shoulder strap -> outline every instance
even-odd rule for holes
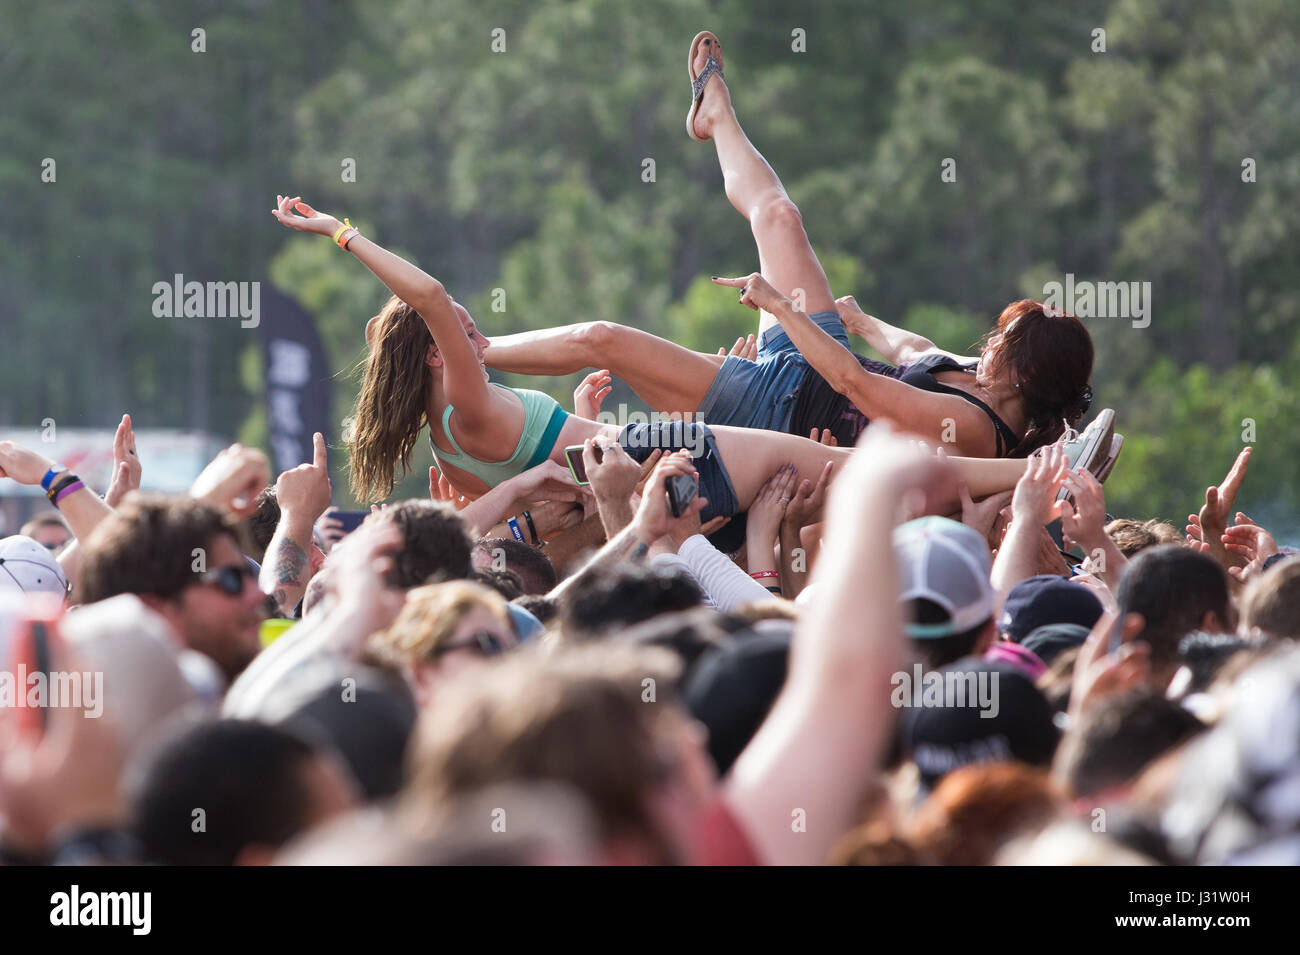
[[[932,373],[936,371],[952,370],[971,371],[971,363],[959,361],[952,356],[939,352],[932,352],[923,356],[911,365],[908,370],[920,365],[923,372],[929,376],[936,389],[962,398],[982,410],[991,421],[995,430],[996,450],[998,458],[1005,457],[1019,440],[1006,423],[983,401],[963,390],[949,386],[933,378]]]

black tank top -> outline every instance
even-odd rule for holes
[[[870,420],[844,396],[837,392],[810,366],[800,387],[791,419],[791,432],[806,437],[812,428],[829,428],[841,446],[853,445]],[[963,398],[982,410],[994,425],[997,457],[1006,457],[1021,442],[1013,430],[986,404],[971,394],[944,384],[933,377],[936,372],[951,370],[973,372],[976,362],[960,362],[948,354],[932,352],[901,368],[854,354],[866,371],[891,377],[910,385],[933,393],[950,394]]]

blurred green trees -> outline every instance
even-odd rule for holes
[[[687,43],[705,26],[722,35],[734,102],[750,136],[782,175],[839,294],[854,293],[865,308],[964,352],[1007,303],[1063,278],[1153,283],[1152,325],[1093,318],[1097,406],[1114,406],[1129,443],[1107,490],[1113,512],[1181,519],[1228,467],[1246,432],[1259,444],[1239,507],[1294,528],[1300,505],[1300,403],[1290,371],[1300,354],[1299,234],[1291,208],[1300,186],[1300,6],[1288,0],[1245,0],[1223,5],[1170,0],[1091,0],[1066,6],[1003,0],[805,4],[744,0],[504,2],[228,2],[24,5],[0,0],[0,192],[4,221],[0,422],[35,426],[43,417],[105,426],[129,408],[140,427],[197,425],[255,440],[262,429],[253,334],[230,323],[154,319],[150,285],[177,272],[199,280],[273,279],[315,313],[341,379],[334,419],[347,415],[363,325],[386,295],[369,274],[325,243],[278,228],[268,213],[276,193],[292,190],[414,258],[468,303],[487,333],[598,319],[619,320],[710,351],[753,329],[753,315],[706,279],[757,267],[747,224],[727,204],[713,151],[685,137]],[[571,381],[530,381],[570,403]],[[57,183],[40,181],[43,158],[57,160]],[[206,30],[206,53],[191,51],[193,29]],[[943,160],[955,160],[956,182],[940,180]],[[345,158],[356,160],[355,183],[339,175]],[[418,472],[401,490],[422,493]]]

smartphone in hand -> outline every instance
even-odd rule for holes
[[[566,460],[577,485],[589,485],[590,481],[587,476],[583,459],[584,445],[576,445],[574,446],[566,446],[565,451]],[[593,447],[594,459],[600,464],[603,460],[603,447],[596,443]]]
[[[670,509],[674,517],[681,517],[698,494],[698,479],[692,475],[675,475],[667,479],[666,488],[669,499]]]
[[[15,625],[10,642],[12,662],[11,673],[26,675],[25,685],[19,691],[26,695],[30,679],[39,673],[46,687],[52,686],[51,672],[54,668],[54,656],[61,651],[59,624],[62,614],[62,606],[57,602],[28,597],[28,601]],[[20,733],[36,738],[44,736],[49,720],[49,705],[28,706],[24,695],[24,705],[16,707],[14,713]]]

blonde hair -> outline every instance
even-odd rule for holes
[[[513,626],[505,600],[499,594],[487,587],[470,581],[453,581],[418,587],[409,591],[402,609],[390,627],[373,635],[370,641],[370,650],[382,661],[397,664],[411,664],[430,661],[438,649],[449,641],[466,615],[476,609],[484,609],[513,633]]]

